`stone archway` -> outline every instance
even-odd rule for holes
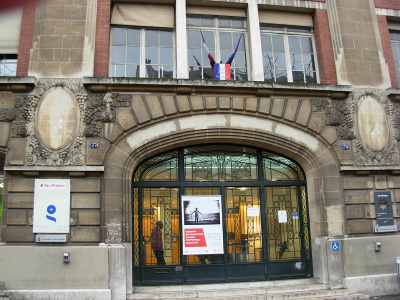
[[[329,211],[338,211],[336,206],[331,203],[341,203],[339,165],[334,152],[324,138],[304,129],[271,119],[247,116],[233,113],[211,114],[177,116],[168,120],[152,121],[143,126],[134,128],[116,139],[106,155],[104,183],[104,227],[105,241],[109,243],[132,242],[131,219],[131,180],[135,167],[144,159],[171,149],[191,145],[209,143],[225,143],[255,146],[277,152],[293,159],[299,163],[305,171],[307,179],[311,235],[312,240],[327,235],[343,235],[343,214],[330,216]],[[323,256],[318,243],[313,243],[313,258],[316,262],[313,273],[318,277],[322,277]]]

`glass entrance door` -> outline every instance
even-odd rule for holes
[[[312,276],[312,266],[309,236],[307,200],[304,174],[299,166],[291,160],[263,150],[229,145],[210,145],[182,149],[166,153],[147,160],[138,167],[134,175],[133,196],[133,280],[135,285],[189,284],[265,280],[283,278],[299,278]],[[223,254],[211,254],[183,255],[182,236],[182,196],[193,196],[199,198],[218,194],[221,198]],[[200,209],[198,215],[200,228],[202,216]]]

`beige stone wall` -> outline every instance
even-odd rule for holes
[[[375,11],[374,2],[369,0],[352,1],[344,0],[336,0],[332,1],[328,1],[328,11],[331,28],[331,32],[335,55],[337,75],[339,84],[349,84],[355,86],[359,86],[379,87],[386,88],[391,86],[390,81],[388,68],[384,60]]]
[[[30,57],[28,75],[40,78],[68,78],[88,76],[93,76],[94,47],[96,24],[97,0],[75,0],[71,1],[59,0],[43,1],[37,8],[35,20],[33,42]]]

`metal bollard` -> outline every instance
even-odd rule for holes
[[[399,288],[400,290],[400,257],[396,257],[397,269],[397,280]]]

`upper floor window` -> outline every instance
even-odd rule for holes
[[[391,43],[394,61],[395,65],[397,81],[399,86],[400,86],[400,31],[391,30],[389,31]]]
[[[314,41],[312,27],[294,26],[288,26],[273,24],[260,24],[261,34],[263,62],[264,74],[264,80],[274,82],[293,82],[314,83],[318,82]]]
[[[17,62],[17,55],[15,54],[0,54],[0,76],[16,76]]]
[[[231,80],[248,80],[248,74],[245,41],[245,31],[246,21],[244,17],[230,16],[217,16],[194,14],[187,14],[188,48],[189,78],[194,79],[214,79],[213,71],[206,53],[203,49],[203,42],[202,35],[210,53],[216,62],[225,64],[234,52],[236,48],[238,48],[230,67],[231,75]]]
[[[158,78],[174,78],[174,36],[173,32],[174,22],[174,10],[172,6],[160,5],[138,4],[115,4],[113,8],[111,23],[113,26],[111,30],[110,57],[110,76],[115,77],[135,77]]]

